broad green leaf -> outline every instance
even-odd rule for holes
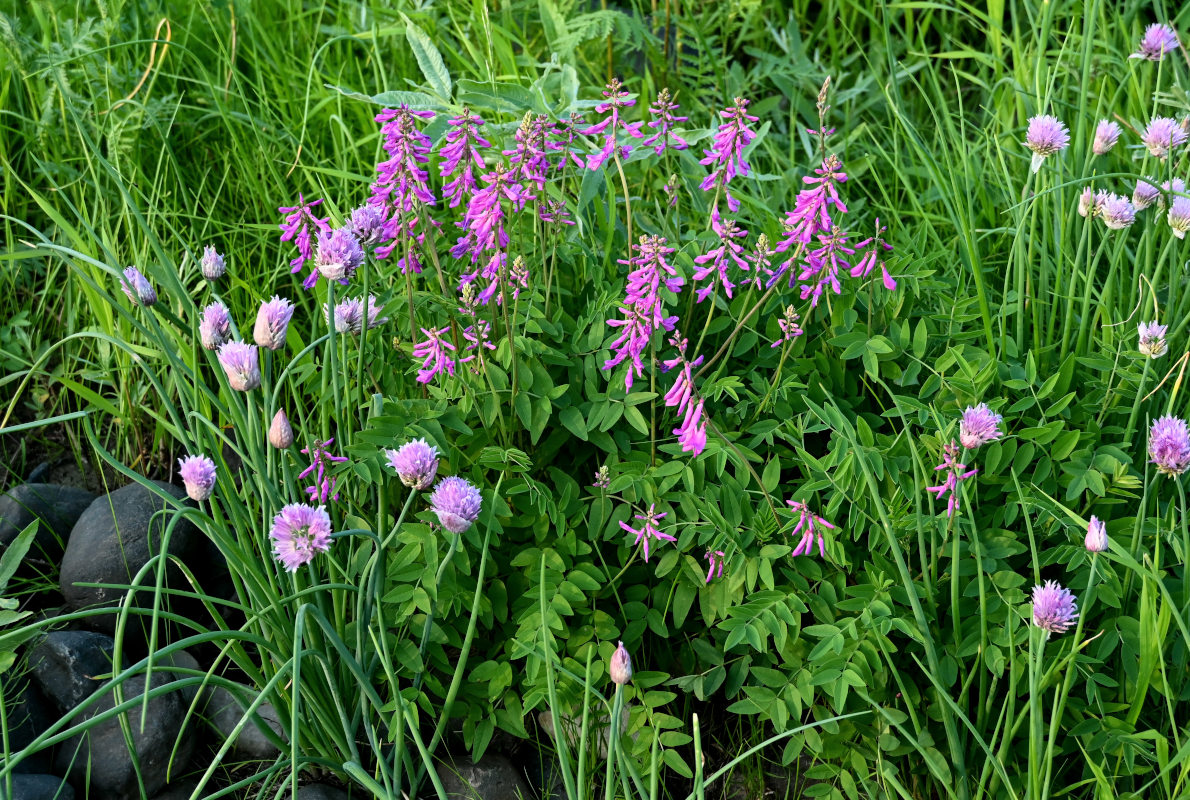
[[[451,78],[442,57],[430,38],[402,12],[401,16],[406,25],[406,36],[421,70],[431,87],[440,98],[447,101],[451,100],[452,88]]]

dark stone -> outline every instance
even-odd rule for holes
[[[75,794],[72,787],[61,778],[53,775],[39,774],[18,774],[12,776],[12,783],[13,795],[11,800],[74,800]],[[0,792],[3,792],[4,783],[0,780]]]
[[[167,773],[178,774],[185,770],[193,754],[196,738],[189,729],[179,737],[188,707],[182,691],[171,691],[148,700],[143,729],[141,723],[142,715],[139,703],[126,712],[126,719],[129,726],[144,786],[142,794],[118,716],[110,718],[59,745],[55,761],[56,772],[67,774],[76,785],[89,785],[91,797],[100,797],[106,800],[140,800],[151,797],[166,786]],[[134,675],[122,683],[124,701],[140,698],[145,692],[145,675]],[[82,715],[83,721],[116,707],[115,690],[108,692]],[[156,688],[171,682],[174,677],[165,671],[154,671],[150,686]]]
[[[29,681],[16,696],[12,709],[6,709],[7,722],[9,727],[9,753],[17,753],[30,745],[32,741],[57,720],[58,716],[35,683]],[[45,773],[52,770],[52,753],[48,748],[32,754],[22,760],[14,769],[17,773]]]
[[[296,795],[288,795],[293,800],[348,800],[348,794],[340,789],[323,784],[316,783],[299,787]]]
[[[86,583],[129,584],[134,576],[153,556],[160,552],[162,539],[173,513],[166,501],[144,486],[134,483],[98,498],[86,509],[73,528],[61,565],[60,587],[67,604],[76,609],[98,606],[114,606],[125,593],[117,588],[88,587],[77,584]],[[185,559],[196,536],[196,528],[187,520],[179,520],[171,534],[169,552]],[[87,625],[110,633],[114,632],[117,616],[113,613],[88,618]],[[186,497],[185,489],[161,482],[153,482],[158,489],[178,499]],[[146,604],[152,596],[151,581],[148,589],[138,591],[138,597]]]
[[[153,796],[153,800],[189,800],[194,791],[199,786],[199,779],[194,778],[187,780],[174,782],[157,794]],[[206,789],[207,792],[214,792],[212,782],[208,782]]]
[[[102,685],[103,679],[94,676],[110,674],[115,641],[107,635],[85,631],[55,631],[48,634],[34,647],[29,656],[33,677],[47,697],[64,713],[71,710]]]
[[[533,795],[521,772],[506,757],[486,753],[476,764],[465,758],[438,763],[438,774],[448,800],[519,800]]]
[[[41,520],[29,555],[55,564],[61,559],[73,526],[95,499],[95,495],[83,489],[59,485],[38,483],[25,483],[12,488],[0,498],[0,549],[7,548],[21,531],[35,519]]]
[[[258,707],[254,716],[241,730],[233,745],[236,752],[246,758],[261,760],[273,760],[279,753],[278,748],[267,738],[257,725],[267,725],[283,742],[287,740],[274,707],[267,702]],[[207,705],[207,718],[224,740],[229,738],[251,704],[254,692],[246,687],[237,699],[227,688],[217,687],[213,691]]]
[[[155,659],[153,668],[154,672],[160,671],[169,675],[169,681],[178,681],[198,677],[182,672],[172,670],[171,667],[187,670],[204,671],[195,657],[185,650],[173,652],[166,656],[159,656]],[[178,689],[188,707],[192,705],[199,692],[200,684],[194,684]],[[202,702],[195,707],[199,713],[202,709]],[[209,694],[209,687],[205,690]]]

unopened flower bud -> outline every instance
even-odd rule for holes
[[[617,648],[610,659],[609,672],[612,681],[619,685],[623,685],[629,682],[632,677],[632,668],[630,656],[622,641],[620,641]]]
[[[274,448],[282,450],[287,449],[293,445],[294,441],[293,431],[284,410],[278,410],[269,428],[267,436],[269,444]]]
[[[1108,540],[1105,523],[1092,514],[1089,522],[1085,539],[1085,546],[1087,551],[1095,553],[1104,551],[1108,549]]]

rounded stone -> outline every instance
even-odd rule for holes
[[[73,527],[79,518],[95,499],[95,495],[83,489],[55,484],[25,483],[12,488],[0,496],[0,550],[7,548],[21,531],[36,519],[40,523],[28,556],[56,564],[60,560]]]

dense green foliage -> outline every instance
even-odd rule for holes
[[[1190,11],[1132,2],[937,4],[659,2],[603,11],[559,0],[329,8],[276,1],[172,5],[106,3],[87,13],[51,2],[0,17],[0,154],[5,265],[0,347],[7,426],[56,419],[87,457],[158,478],[189,451],[214,455],[222,472],[215,502],[186,512],[228,554],[241,594],[216,616],[239,631],[226,655],[282,708],[297,767],[370,774],[390,791],[422,769],[413,731],[430,751],[445,736],[480,754],[498,732],[541,739],[535,711],[576,720],[606,715],[606,660],[621,639],[634,657],[624,793],[648,795],[650,778],[684,796],[697,769],[691,718],[727,757],[781,733],[765,754],[822,781],[806,797],[1186,797],[1190,780],[1190,575],[1184,489],[1146,463],[1146,430],[1158,415],[1187,415],[1180,373],[1190,310],[1186,245],[1153,207],[1120,232],[1076,212],[1085,185],[1129,195],[1140,175],[1188,178],[1186,147],[1162,163],[1135,145],[1149,118],[1190,114],[1184,50],[1158,63],[1127,59],[1149,22],[1170,21],[1187,38]],[[374,114],[401,101],[440,112],[425,128],[437,147],[447,118],[464,106],[483,117],[494,150],[509,149],[525,114],[592,112],[610,70],[636,95],[635,122],[663,87],[676,93],[691,149],[563,173],[545,194],[565,201],[578,225],[545,226],[529,211],[513,218],[508,253],[529,265],[530,286],[491,316],[494,344],[483,370],[417,383],[419,330],[467,325],[452,287],[467,268],[449,255],[460,213],[438,204],[423,273],[407,280],[392,259],[369,259],[348,291],[378,294],[391,321],[358,337],[326,334],[327,281],[307,293],[288,269],[293,247],[277,240],[278,207],[318,196],[335,225],[365,199],[383,153]],[[746,153],[753,174],[732,181],[748,253],[761,233],[780,241],[783,216],[821,159],[816,96],[829,75],[828,151],[841,156],[853,239],[887,224],[896,291],[855,278],[813,308],[782,282],[692,303],[693,260],[717,245],[699,159],[732,97],[749,98],[758,138]],[[696,380],[711,422],[706,451],[692,457],[670,432],[680,423],[662,401],[674,378],[650,365],[627,393],[621,367],[605,372],[631,242],[641,233],[667,236],[687,286],[665,303],[708,367]],[[295,583],[270,560],[268,525],[283,504],[302,500],[304,455],[266,450],[263,433],[276,408],[286,408],[302,446],[333,435],[342,456],[334,529],[372,533],[344,537]],[[246,338],[258,303],[278,292],[298,305],[285,347],[266,362],[265,393],[233,393],[195,335],[199,311],[212,297],[196,263],[207,243],[227,255],[228,277],[216,288]],[[485,512],[454,550],[418,496],[408,504],[381,451],[423,435],[484,492]],[[959,513],[925,492],[964,408],[984,401],[1003,416],[1007,436],[970,453]],[[1054,579],[1079,595],[1079,628],[1044,641],[1031,623],[1028,589]],[[1024,126],[1040,112],[1066,121],[1072,145],[1031,174]],[[831,520],[826,556],[792,556],[793,499]],[[622,526],[655,503],[674,542],[658,542],[647,563]],[[138,264],[163,298],[154,310],[135,308],[118,290],[119,269]],[[1135,323],[1154,318],[1169,325],[1170,354],[1151,360],[1136,351]],[[604,790],[595,752],[565,766],[572,795]],[[1127,128],[1113,152],[1092,157],[1094,124],[1115,117]],[[1111,551],[1092,557],[1081,544],[1091,514],[1107,520]],[[785,306],[797,308],[806,334],[775,348]],[[706,550],[725,552],[724,576],[707,582]],[[6,434],[15,473],[29,469],[15,434]],[[674,358],[666,336],[654,333],[656,359]]]

